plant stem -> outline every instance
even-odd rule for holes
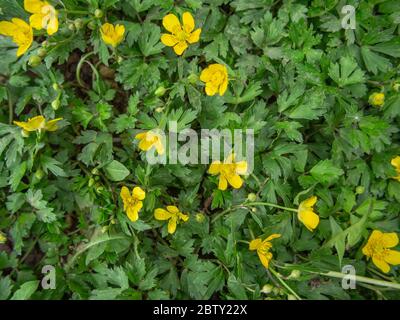
[[[264,202],[249,202],[251,203],[246,203],[245,206],[265,206],[272,207],[284,210],[295,212],[297,213],[298,211],[297,209],[291,208],[286,207],[278,205],[272,203]]]
[[[289,292],[295,296],[297,300],[302,300],[300,296],[286,283],[274,269],[270,268],[268,269],[277,279]]]

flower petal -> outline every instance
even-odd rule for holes
[[[154,213],[155,219],[158,220],[167,220],[171,218],[172,216],[172,214],[166,210],[165,209],[157,208]]]
[[[168,233],[172,234],[176,231],[177,223],[177,219],[174,215],[173,218],[172,216],[168,223]]]
[[[252,240],[249,244],[249,250],[253,251],[254,250],[255,250],[260,247],[261,243],[262,243],[262,239],[260,238],[259,238]]]
[[[42,13],[38,13],[30,16],[29,20],[32,27],[37,30],[41,30],[43,27],[42,20],[43,22],[44,15]]]
[[[145,191],[139,187],[135,187],[132,192],[132,195],[135,199],[140,200],[144,200],[146,195]]]
[[[376,267],[378,267],[382,272],[387,273],[390,271],[390,267],[386,261],[380,259],[373,255],[372,260]]]
[[[194,30],[195,26],[195,22],[193,17],[191,13],[187,12],[184,12],[182,17],[183,23],[183,27],[185,32],[190,33]]]
[[[260,260],[264,267],[268,269],[269,267],[269,263],[273,256],[272,253],[269,252],[265,253],[258,252],[258,255]]]
[[[222,174],[219,179],[218,189],[223,191],[227,189],[227,180]]]
[[[187,38],[187,40],[190,44],[197,43],[199,41],[202,29],[200,28],[198,29],[197,29],[193,32],[190,34],[189,38]]]
[[[131,197],[131,195],[129,189],[125,186],[124,185],[121,189],[120,195],[124,203],[125,204]]]
[[[50,131],[54,131],[58,130],[58,125],[56,124],[64,118],[56,118],[58,119],[54,119],[49,121],[45,124],[45,130]]]
[[[170,32],[174,34],[177,29],[181,28],[181,25],[178,18],[173,14],[168,14],[163,18],[162,23],[165,29]]]
[[[184,41],[180,41],[182,42],[179,42],[173,47],[176,54],[180,56],[180,55],[184,54],[183,53],[188,47],[187,43]]]
[[[311,197],[301,202],[301,205],[305,206],[303,207],[307,207],[309,208],[315,205],[317,201],[317,197],[315,196],[311,196]]]
[[[47,31],[48,35],[52,35],[58,31],[59,25],[58,19],[57,15],[55,16],[50,18],[50,20],[47,26]]]
[[[24,8],[27,12],[32,13],[37,13],[41,12],[42,7],[46,5],[45,4],[43,1],[37,0],[24,0]]]
[[[239,175],[230,175],[226,177],[229,183],[233,188],[238,189],[243,185],[243,181]]]
[[[383,232],[381,240],[384,247],[385,245],[385,248],[391,248],[397,246],[398,242],[399,244],[399,239],[397,234],[394,232],[392,233],[384,233]]]
[[[220,86],[219,89],[219,95],[222,96],[224,95],[227,90],[228,86],[228,81],[226,78]]]
[[[236,162],[236,173],[240,175],[243,175],[247,173],[248,166],[247,161],[238,161],[240,162]]]
[[[272,234],[263,241],[270,241],[276,238],[282,237],[281,236],[281,234]]]
[[[207,82],[206,84],[205,91],[208,96],[214,96],[218,91],[218,86],[213,85],[211,82]]]
[[[400,263],[400,252],[398,251],[392,250],[388,250],[386,253],[384,260],[388,263],[392,265],[399,265]]]
[[[208,170],[208,172],[209,174],[214,175],[219,174],[221,170],[221,162],[219,161],[216,161],[212,162]]]
[[[174,35],[168,34],[162,34],[161,38],[161,42],[166,46],[171,47],[175,46],[179,41]]]
[[[319,216],[311,210],[300,210],[298,213],[298,219],[305,225],[308,230],[312,231],[318,226],[319,222]]]
[[[8,36],[12,37],[17,32],[18,32],[17,26],[11,22],[7,21],[1,21],[0,24],[0,35]]]
[[[181,212],[180,211],[176,206],[168,206],[166,207],[169,212],[173,214],[177,214]]]

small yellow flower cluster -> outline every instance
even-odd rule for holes
[[[9,21],[0,21],[0,35],[11,37],[13,42],[18,46],[17,57],[19,57],[25,53],[30,47],[33,41],[33,29],[39,30],[46,29],[48,35],[52,35],[58,31],[59,24],[58,21],[58,13],[55,8],[46,1],[36,0],[24,0],[24,7],[26,11],[32,14],[29,20],[29,24],[23,20],[18,18],[14,18]]]
[[[376,92],[372,94],[371,94],[369,98],[369,102],[372,106],[379,107],[383,106],[385,101],[385,94],[381,92]]]
[[[193,44],[199,42],[202,29],[201,28],[195,29],[195,22],[193,16],[188,12],[184,12],[182,16],[182,25],[177,17],[173,14],[169,14],[164,17],[162,22],[164,27],[171,34],[162,34],[161,41],[165,46],[172,47],[175,53],[180,57],[189,46],[189,44]],[[228,74],[226,66],[219,64],[211,64],[201,72],[200,80],[205,83],[205,91],[208,96],[213,96],[218,93],[222,97],[228,89]]]

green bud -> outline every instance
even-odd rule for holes
[[[60,88],[58,84],[57,83],[53,83],[52,88],[54,89],[52,90],[59,91],[60,89]]]
[[[292,270],[291,274],[289,275],[288,279],[298,279],[301,275],[301,271],[299,270]]]
[[[101,230],[101,231],[103,234],[107,232],[109,227],[107,226],[103,226]]]
[[[115,225],[116,223],[116,221],[113,217],[111,220],[111,224]]]
[[[96,191],[97,193],[101,193],[104,189],[104,187],[100,185],[97,187],[96,186]]]
[[[256,201],[257,197],[258,196],[254,193],[249,193],[247,197],[248,200],[252,202]]]
[[[197,74],[190,74],[188,78],[188,81],[192,84],[196,84],[198,80],[199,79]]]
[[[275,286],[272,290],[272,293],[275,295],[279,295],[280,293],[280,289],[276,287]]]
[[[68,25],[68,29],[71,31],[75,31],[75,24],[73,23],[69,23]]]
[[[60,106],[61,103],[59,99],[58,98],[54,100],[51,104],[51,105],[53,109],[54,110],[58,110]]]
[[[93,178],[90,178],[88,184],[89,187],[92,187],[94,185],[95,181]]]
[[[197,213],[195,217],[197,222],[201,223],[204,222],[205,218],[204,214],[200,213]]]
[[[118,56],[116,60],[118,64],[120,64],[124,61],[123,57],[119,56]]]
[[[39,48],[38,52],[38,56],[42,58],[44,58],[47,54],[47,50],[44,48]]]
[[[43,178],[44,174],[43,170],[39,169],[37,169],[34,175],[35,175],[36,179],[41,180]]]
[[[41,45],[43,48],[47,48],[49,46],[49,42],[46,40],[42,42]]]
[[[82,28],[84,25],[83,20],[79,18],[78,18],[74,20],[74,25],[77,30],[83,29]]]
[[[29,137],[29,132],[23,129],[21,131],[21,136],[25,138]]]
[[[261,290],[261,293],[268,294],[272,292],[274,288],[272,285],[268,284],[267,284],[263,286]]]
[[[155,95],[158,97],[162,97],[166,92],[166,88],[163,86],[161,86],[157,88],[155,92]]]
[[[364,193],[365,192],[365,188],[362,186],[357,186],[356,190],[356,194],[360,194],[359,195]]]
[[[254,213],[258,212],[257,211],[257,208],[254,207],[250,210]]]
[[[392,89],[397,92],[399,92],[400,88],[400,82],[396,82],[392,85]]]
[[[90,21],[87,25],[90,30],[95,30],[97,26],[97,25],[94,21]]]
[[[34,55],[30,57],[28,62],[29,66],[34,67],[36,67],[40,65],[42,61],[41,57],[37,56],[38,55]]]
[[[93,175],[97,175],[99,172],[97,168],[93,168],[91,172]]]
[[[99,9],[96,9],[94,13],[95,17],[99,19],[103,17],[103,11]]]
[[[164,111],[164,108],[163,107],[159,107],[155,109],[155,112],[160,113]]]

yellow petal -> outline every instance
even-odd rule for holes
[[[257,238],[257,239],[252,240],[249,245],[249,250],[255,250],[259,248],[262,242],[262,239],[261,238]]]
[[[12,37],[17,31],[17,26],[14,24],[8,21],[1,21],[0,24],[0,35],[8,36]]]
[[[177,222],[177,218],[173,216],[173,218],[172,216],[168,223],[168,233],[173,234],[176,230]]]
[[[189,217],[188,215],[181,213],[177,214],[179,215],[180,219],[184,221],[184,222],[188,221]]]
[[[398,242],[399,244],[399,239],[396,233],[392,232],[394,233],[386,233],[382,234],[382,240],[381,238],[382,243],[385,248],[391,248],[397,246]]]
[[[214,96],[218,91],[218,86],[213,85],[213,84],[209,82],[207,83],[206,84],[205,91],[208,96]]]
[[[182,42],[178,42],[173,48],[176,54],[180,56],[180,55],[184,54],[183,53],[188,47],[187,43],[184,41],[180,41]]]
[[[372,242],[377,241],[375,240],[380,241],[382,239],[383,235],[383,233],[381,231],[377,230],[373,230],[373,232],[372,232],[368,241],[369,243]]]
[[[161,42],[166,46],[171,47],[175,46],[179,41],[178,40],[175,36],[168,34],[162,34],[161,38]]]
[[[372,260],[376,267],[378,267],[382,272],[387,273],[390,271],[390,267],[386,261],[380,259],[373,255]]]
[[[222,174],[219,179],[218,189],[223,191],[227,189],[227,180]]]
[[[221,167],[221,162],[219,161],[216,161],[212,162],[208,170],[208,173],[212,175],[215,175],[220,173]]]
[[[264,267],[268,269],[269,267],[269,263],[272,258],[272,253],[268,252],[264,254],[265,253],[262,253],[258,252],[258,255],[260,260]]]
[[[388,263],[392,265],[399,265],[400,263],[400,252],[398,251],[392,250],[388,250],[386,253],[384,260]]]
[[[42,22],[44,17],[43,14],[39,13],[38,13],[30,16],[29,20],[32,27],[37,30],[41,30],[43,26],[43,24]]]
[[[127,211],[127,215],[129,219],[133,222],[137,221],[139,217],[138,218],[138,213],[140,209],[141,209],[143,205],[141,201],[139,201],[133,206],[129,206]]]
[[[164,146],[160,138],[156,140],[158,141],[154,144],[154,145],[158,154],[161,155],[163,155],[165,151]]]
[[[125,204],[131,197],[131,195],[129,189],[125,186],[124,185],[121,189],[120,195],[124,203]]]
[[[123,25],[117,24],[115,27],[115,32],[117,36],[121,41],[125,33],[125,26]]]
[[[139,143],[138,147],[140,147],[138,148],[144,151],[148,151],[153,145],[153,141],[145,139],[142,139]]]
[[[273,234],[271,235],[264,240],[265,241],[270,241],[276,238],[282,237],[281,236],[281,234]]]
[[[17,26],[17,27],[21,29],[21,31],[26,32],[31,28],[29,24],[23,20],[19,18],[12,18],[11,22]]]
[[[55,16],[51,18],[47,26],[47,31],[48,35],[52,35],[58,31],[59,25],[58,18],[59,17]]]
[[[183,21],[183,25],[184,31],[188,32],[186,33],[190,33],[194,30],[195,24],[195,22],[193,17],[190,12],[185,12],[182,17]]]
[[[224,95],[227,90],[228,86],[228,81],[226,78],[220,86],[219,89],[219,95],[222,96]]]
[[[136,139],[140,140],[145,139],[146,135],[146,132],[144,132],[136,134],[135,139]]]
[[[139,187],[135,187],[132,192],[133,199],[134,198],[138,200],[143,200],[145,199],[145,195],[146,195],[145,191],[143,190]]]
[[[396,169],[400,169],[400,156],[397,156],[391,160],[391,163]]]
[[[242,187],[243,181],[239,175],[228,175],[227,178],[229,183],[233,188],[238,189]]]
[[[319,222],[319,216],[311,210],[300,210],[298,213],[298,219],[305,225],[308,230],[312,231],[318,226]]]
[[[171,218],[172,216],[172,214],[166,210],[164,209],[159,208],[155,210],[154,215],[156,220],[167,220]]]
[[[197,43],[199,41],[202,29],[200,29],[200,28],[196,30],[190,34],[189,38],[187,38],[187,40],[190,44]]]
[[[45,123],[45,118],[42,116],[37,116],[35,117],[30,119],[26,122],[22,122],[14,121],[15,124],[20,127],[27,131],[35,131],[44,127]]]
[[[46,5],[45,4],[43,1],[37,0],[24,0],[24,8],[27,12],[32,13],[37,13],[41,12],[42,7]]]
[[[170,213],[175,214],[176,214],[180,213],[179,209],[175,206],[167,206],[167,209]]]
[[[240,161],[236,163],[236,173],[240,175],[243,175],[247,173],[248,166],[247,161]]]
[[[203,82],[209,82],[211,79],[213,73],[212,72],[210,68],[208,67],[202,71],[200,76],[200,80]]]
[[[317,197],[315,196],[313,196],[309,198],[303,201],[302,201],[300,205],[304,205],[302,206],[307,207],[309,208],[313,206],[314,206],[317,201]]]
[[[58,119],[54,119],[49,121],[45,124],[45,130],[50,131],[56,131],[58,128],[58,124],[56,124],[64,118],[56,118]]]
[[[31,46],[31,42],[27,43],[23,44],[25,45],[21,45],[19,46],[16,54],[18,58],[19,57],[22,56],[30,47]]]
[[[162,22],[165,29],[170,32],[173,33],[175,33],[177,29],[181,29],[181,25],[178,18],[173,14],[169,14],[164,17]]]

